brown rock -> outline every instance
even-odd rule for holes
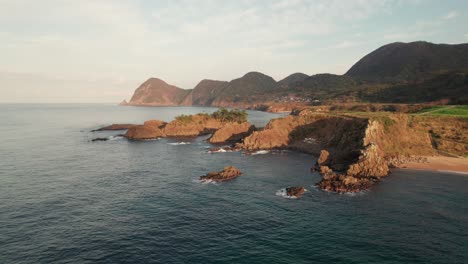
[[[324,175],[331,174],[334,172],[327,166],[320,166],[320,174]]]
[[[208,142],[212,143],[233,142],[237,142],[242,140],[243,138],[247,136],[253,131],[254,127],[250,123],[246,122],[240,123],[234,122],[230,122],[223,125],[220,129],[216,130],[210,138]]]
[[[230,180],[235,178],[241,175],[242,173],[239,169],[233,166],[226,166],[222,171],[218,172],[210,172],[204,176],[200,176],[200,180],[203,181],[211,181],[220,182]]]
[[[306,190],[304,187],[288,187],[287,189],[286,187],[286,192],[287,196],[295,197],[298,198],[302,196]]]
[[[388,164],[383,155],[379,150],[377,145],[371,143],[362,150],[357,162],[350,165],[346,173],[347,175],[361,177],[383,177],[389,175],[389,169]]]
[[[90,132],[103,131],[107,131],[122,130],[126,130],[136,125],[134,124],[113,124],[108,126],[107,126],[99,128],[100,129],[93,130]]]
[[[144,122],[144,126],[160,128],[163,128],[167,123],[163,121],[159,120],[149,120]]]
[[[223,126],[223,123],[205,114],[198,114],[186,118],[172,121],[164,127],[164,133],[169,137],[193,137],[206,134],[212,133]]]
[[[317,164],[320,166],[329,166],[330,164],[330,155],[328,151],[326,150],[321,150],[320,155],[317,161]]]
[[[149,139],[153,139],[161,137],[164,137],[165,135],[163,130],[156,126],[159,122],[154,122],[157,120],[152,120],[154,121],[147,122],[143,125],[134,126],[130,128],[124,136],[130,139],[139,140]]]

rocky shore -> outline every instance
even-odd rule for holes
[[[125,137],[132,140],[140,140],[164,137],[192,137],[210,134],[209,142],[214,144],[227,142],[232,145],[225,147],[213,147],[208,153],[222,152],[243,151],[245,155],[288,149],[296,150],[319,156],[316,163],[310,170],[321,174],[322,178],[316,185],[319,189],[340,193],[357,192],[368,189],[390,173],[390,167],[400,167],[404,164],[415,163],[421,164],[427,161],[422,155],[435,155],[436,151],[429,130],[423,130],[419,124],[427,126],[427,120],[422,123],[416,123],[405,114],[394,114],[362,116],[316,112],[306,109],[294,112],[288,116],[271,120],[263,129],[258,130],[244,119],[239,121],[229,118],[230,112],[224,109],[216,114],[200,114],[188,116],[180,116],[168,123],[158,120],[150,120],[141,125],[115,124],[95,131],[108,130],[127,129]],[[209,173],[199,179],[203,180],[224,181],[240,175],[240,171],[233,167],[226,167],[223,171]],[[302,195],[301,189],[290,189],[291,193]]]

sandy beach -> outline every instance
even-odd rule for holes
[[[458,158],[438,156],[428,156],[427,159],[427,163],[410,162],[401,164],[398,168],[408,169],[427,170],[440,171],[453,172],[465,174],[468,174],[468,158]]]

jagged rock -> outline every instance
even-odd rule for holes
[[[209,141],[211,143],[233,142],[237,142],[241,140],[252,132],[255,127],[248,122],[239,123],[235,122],[230,122],[225,124],[219,129],[215,131]]]
[[[239,169],[233,166],[226,166],[222,171],[218,172],[210,172],[204,176],[200,176],[200,180],[203,181],[211,181],[220,182],[230,180],[235,178],[241,175],[242,173]]]
[[[338,174],[332,173],[330,174],[326,174],[319,183],[316,184],[317,187],[323,190],[335,192],[340,193],[350,193],[359,192],[365,190],[369,188],[377,182],[374,178],[357,178],[352,176],[348,176],[343,174]]]
[[[92,142],[99,141],[106,141],[109,139],[105,137],[97,137],[99,138],[95,138],[91,140]]]
[[[98,129],[92,130],[91,131],[91,132],[102,131],[107,131],[122,130],[126,130],[134,126],[137,126],[134,124],[111,124],[113,125],[106,126]]]
[[[144,123],[144,125],[140,125],[134,126],[128,129],[127,133],[123,135],[129,139],[138,140],[153,139],[166,136],[165,135],[164,130],[160,128],[164,122],[156,120],[152,120]]]
[[[325,175],[331,174],[334,172],[327,166],[321,166],[319,167],[320,169],[320,174]]]
[[[330,165],[330,153],[326,150],[321,150],[320,155],[317,161],[318,166],[326,166]]]
[[[287,189],[286,187],[286,192],[287,196],[295,197],[298,198],[302,196],[306,190],[304,187],[288,187]]]
[[[167,124],[164,128],[164,133],[169,137],[193,137],[206,134],[212,133],[223,126],[223,123],[220,121],[207,115],[201,114],[196,114],[198,115],[193,115],[185,119],[175,120]]]
[[[384,158],[383,153],[380,152],[378,147],[375,143],[371,143],[362,150],[357,162],[350,165],[346,173],[348,175],[358,177],[383,177],[388,175],[389,171],[388,163]]]

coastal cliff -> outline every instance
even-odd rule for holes
[[[402,114],[393,114],[361,116],[315,113],[305,110],[283,118],[271,120],[263,130],[256,131],[244,139],[242,147],[247,150],[256,150],[280,148],[288,148],[313,154],[319,157],[318,162],[311,170],[319,172],[324,178],[316,185],[321,189],[337,192],[357,192],[368,188],[389,174],[389,160],[418,155],[435,155],[436,151],[433,146],[429,130],[417,129],[415,124],[409,122],[410,116]]]
[[[451,118],[449,123],[444,119],[435,117],[377,112],[373,113],[361,113],[314,112],[314,109],[304,109],[282,118],[272,119],[264,128],[256,130],[247,120],[245,111],[220,109],[212,114],[181,115],[168,123],[157,120],[149,120],[142,125],[116,124],[98,130],[128,129],[124,136],[133,140],[141,140],[165,137],[193,137],[208,134],[212,134],[208,141],[212,143],[235,143],[230,147],[225,147],[222,152],[243,150],[246,155],[259,150],[288,149],[309,153],[318,157],[316,164],[310,170],[320,172],[322,179],[315,185],[320,189],[340,193],[361,191],[371,187],[389,174],[391,168],[409,161],[425,161],[421,156],[433,156],[442,154],[465,155],[468,151],[468,137],[465,132],[468,127],[466,120],[462,118]]]

